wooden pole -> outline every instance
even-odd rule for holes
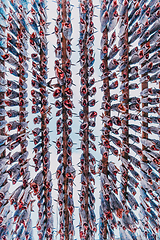
[[[125,107],[126,105],[126,112],[124,114],[128,114],[129,113],[128,109],[129,103],[129,75],[128,70],[129,66],[128,63],[127,64],[124,70],[122,70],[122,76],[125,76],[123,82],[122,80],[122,84],[124,83],[128,84],[128,88],[124,88],[126,89],[122,90],[122,94],[126,94],[126,99],[123,100],[122,103]],[[129,121],[125,118],[123,119],[122,120],[122,133],[126,138],[122,142],[123,147],[125,144],[129,149],[129,131],[128,127]],[[128,25],[127,26],[127,30],[125,32],[125,41],[124,43],[127,48],[126,58],[129,58],[129,53],[128,36]],[[127,191],[127,185],[128,175],[128,171],[127,169],[127,173],[125,177],[126,181],[126,183],[124,187],[125,190],[124,195],[126,199],[127,195],[126,197]],[[124,23],[126,22],[128,23],[128,8],[123,18]],[[128,162],[128,154],[127,152],[123,150],[122,153],[122,157],[126,159]],[[121,165],[124,167],[126,167],[123,164]],[[124,60],[126,61],[126,59],[123,59],[124,62]],[[129,61],[129,59],[127,59],[127,61]],[[123,112],[122,115],[123,116]],[[126,125],[126,129],[125,127]]]
[[[67,160],[68,156],[67,151],[67,142],[68,138],[67,129],[68,129],[67,120],[68,118],[65,106],[62,106],[62,113],[63,131],[63,158],[64,176],[64,210],[65,228],[65,240],[69,240],[69,234],[68,230],[69,224],[69,214],[67,205],[68,199],[68,192],[67,194],[68,186],[68,179],[66,175],[65,175],[67,164]],[[62,30],[62,69],[65,73],[66,70],[65,66],[67,58],[66,51],[66,40]],[[66,0],[62,0],[62,27],[66,20]],[[65,93],[65,84],[63,84],[62,87],[62,102],[64,102],[67,98],[66,94]]]
[[[4,92],[0,92],[0,99],[2,102],[5,97],[5,93]],[[0,130],[0,135],[5,135],[5,127],[1,129]],[[4,158],[6,155],[6,151],[4,150],[1,154],[0,159]],[[6,79],[5,78],[5,73],[1,72],[0,73],[0,78]],[[0,60],[0,65],[1,63],[4,67],[5,65],[5,61],[4,60]],[[5,120],[5,116],[0,116],[0,121],[1,121]],[[0,106],[1,109],[5,109],[5,106]],[[5,34],[5,28],[2,27],[2,28]]]
[[[103,84],[105,84],[106,88],[106,90],[104,90],[104,95],[106,98],[109,105],[110,105],[111,101],[110,103],[110,94],[109,83],[109,79],[107,75],[103,80]],[[108,178],[108,164],[109,152],[109,148],[108,151],[108,156],[104,157],[104,154],[102,157],[102,173],[106,175]],[[103,238],[104,240],[107,239],[107,232],[108,234],[107,225],[107,219],[105,219],[104,222],[104,231]],[[107,25],[103,33],[106,37],[105,42],[106,48],[108,45],[108,32]],[[108,58],[107,54],[105,58],[103,61],[103,62],[105,66],[105,72],[107,71],[108,73],[108,61],[107,56]],[[104,111],[104,115],[109,117],[111,116],[111,112],[110,110],[108,111]],[[109,142],[110,138],[109,129],[107,134],[105,134],[105,137]],[[107,124],[104,124],[104,127],[108,127]]]
[[[44,158],[46,153],[47,153],[46,150],[44,143],[45,136],[44,135],[44,130],[46,130],[47,126],[45,119],[47,118],[47,107],[46,105],[46,109],[43,104],[43,100],[46,100],[46,96],[43,94],[41,94],[41,109],[43,108],[44,110],[44,112],[41,111],[41,129],[42,147],[42,159]],[[48,198],[47,197],[48,193],[48,189],[46,188],[45,183],[47,180],[47,173],[49,169],[45,170],[45,164],[43,160],[43,175],[44,193],[44,197],[45,201],[44,203],[45,209],[44,207],[45,220],[45,224],[48,220],[47,209]],[[43,69],[42,65],[43,59],[45,55],[42,49],[42,45],[40,48],[40,75],[42,78],[43,80],[43,72],[42,74]],[[46,86],[41,86],[42,90],[43,89],[45,93],[47,91]],[[45,235],[46,239],[50,239],[48,238],[48,234]],[[40,22],[42,22],[42,18],[40,15]],[[42,43],[42,41],[40,37],[40,46]],[[44,31],[43,30],[40,26],[40,31]],[[44,28],[46,27],[45,25]],[[46,232],[46,229],[45,230]]]
[[[85,130],[83,130],[83,141],[85,145],[85,150],[83,151],[84,159],[84,170],[82,171],[86,179],[85,192],[85,197],[84,195],[85,200],[84,209],[86,215],[86,219],[87,229],[85,237],[86,240],[89,239],[89,214],[88,210],[89,204],[88,200],[89,182],[88,174],[89,172],[89,132],[89,124]],[[84,7],[86,11],[85,24],[85,28],[84,32],[85,32],[83,40],[83,48],[82,46],[84,58],[85,59],[85,63],[83,67],[84,73],[84,75],[85,83],[87,90],[89,86],[88,82],[89,78],[88,73],[89,68],[88,67],[88,50],[87,46],[88,30],[88,26],[89,16],[87,2],[88,2],[87,0],[84,4]],[[89,108],[88,104],[86,104],[83,108],[84,117],[83,122],[89,123],[89,117],[88,119]],[[86,101],[86,103],[88,103],[89,99],[88,93],[87,95],[86,93],[84,97],[83,95],[82,101]],[[81,3],[83,1],[80,1],[80,5]]]
[[[38,74],[34,69],[35,75],[33,74],[37,81],[39,86],[39,90],[37,99],[38,103],[38,107],[40,107],[40,111],[38,108],[38,113],[40,112],[40,135],[40,139],[41,149],[37,152],[42,153],[36,164],[38,165],[37,171],[42,163],[42,169],[43,179],[42,186],[37,186],[37,188],[43,187],[42,192],[35,191],[38,199],[39,200],[43,198],[44,202],[38,202],[39,212],[39,220],[36,226],[39,232],[38,233],[39,239],[42,238],[49,239],[53,238],[52,206],[52,202],[50,199],[51,195],[52,187],[50,176],[51,172],[50,171],[50,158],[49,149],[49,142],[48,129],[47,124],[49,123],[48,114],[50,110],[50,107],[48,103],[48,97],[47,74],[47,45],[47,41],[46,37],[47,31],[47,17],[45,11],[46,7],[45,3],[41,5],[40,3],[38,4],[33,1],[33,8],[35,8],[35,5],[40,6],[39,13],[35,13],[38,15],[38,22],[37,26],[39,27],[39,32],[37,36],[39,40],[38,46],[38,52],[37,57],[41,60],[37,64],[33,62],[33,68],[38,66]],[[35,36],[35,32],[33,32],[30,38],[30,42],[32,46]],[[43,211],[43,209],[41,205],[45,206]],[[34,10],[32,14],[34,18]]]
[[[88,176],[89,170],[89,134],[88,136],[89,130],[89,124],[88,125],[88,126],[84,131],[84,142],[86,146],[86,148],[84,152],[85,164],[84,174],[86,178],[87,182],[85,197],[85,206],[84,208],[86,213],[87,219],[87,223],[89,222],[88,209],[88,200],[89,182]],[[86,30],[85,28],[86,33],[84,39],[84,55],[86,60],[86,64],[84,65],[85,73],[85,79],[87,90],[88,88],[88,79],[89,81],[88,74],[88,66],[87,62],[88,58],[88,49],[86,44],[87,40],[88,26],[88,15],[86,15]],[[88,119],[89,107],[87,103],[86,106],[83,107],[84,116],[84,120],[85,122],[89,123],[89,117]],[[86,94],[83,99],[88,103],[89,99],[88,94]],[[89,233],[87,233],[86,238],[87,239],[89,239]]]
[[[19,76],[20,74],[19,78],[20,82],[21,80],[25,82],[26,80],[26,79],[22,74],[23,67],[20,65],[19,66]],[[26,122],[26,118],[21,116],[19,118],[19,122],[22,123],[22,122]],[[26,108],[22,106],[20,106],[19,109],[20,113],[22,110],[22,112],[26,110]],[[24,129],[20,131],[20,135],[23,134],[27,133],[26,132],[26,130],[24,127]],[[23,27],[21,23],[19,24],[20,26],[20,34],[23,30]],[[26,148],[23,149],[21,145],[21,153],[24,154],[22,153],[26,152]],[[26,61],[26,57],[22,55],[21,56],[23,60],[24,63]],[[23,92],[23,89],[21,85],[20,84],[19,90],[19,94],[22,90]],[[24,99],[19,96],[19,102],[22,100],[27,100],[25,99]]]
[[[143,111],[143,108],[148,106],[148,103],[142,103],[142,113],[141,111],[142,117],[148,117],[148,113]],[[147,162],[147,158],[143,153],[144,150],[146,150],[146,148],[143,144],[142,146],[142,160],[143,162]],[[142,82],[141,87],[142,92],[144,89],[148,88],[148,82]],[[142,139],[148,139],[148,134],[146,132],[142,131]],[[147,127],[148,127],[148,123],[143,121],[142,122],[142,126]],[[142,99],[144,98],[142,95]]]

